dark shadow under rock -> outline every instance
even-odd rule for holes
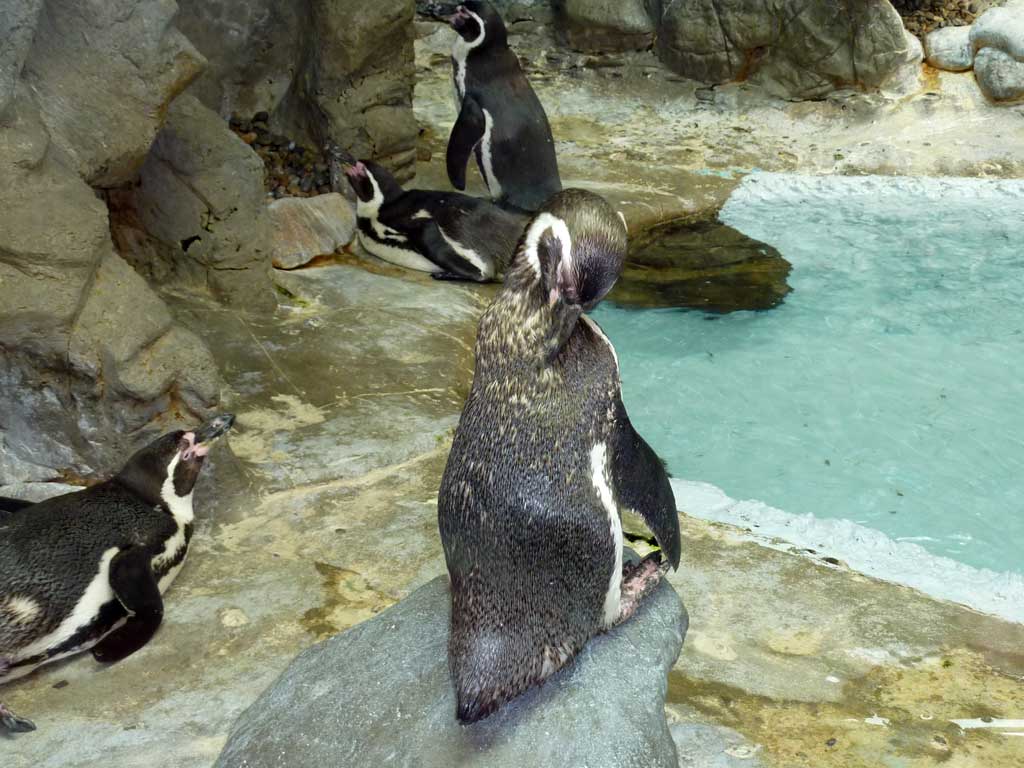
[[[679,655],[689,619],[676,592],[665,582],[630,621],[611,632],[593,639],[571,666],[485,720],[470,726],[458,725],[447,661],[450,598],[447,577],[439,577],[380,615],[303,652],[238,720],[216,765],[221,768],[384,765],[424,768],[529,766],[533,768],[576,766],[616,768],[677,768],[677,756],[664,714],[667,674]]]
[[[623,306],[643,308],[694,308],[713,313],[770,309],[781,304],[791,289],[786,281],[792,267],[776,249],[717,222],[702,221],[694,223],[669,222],[651,229],[634,239],[621,276],[609,297],[610,301]]]

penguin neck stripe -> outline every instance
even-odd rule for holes
[[[191,523],[194,518],[194,513],[192,503],[192,492],[180,497],[175,490],[174,476],[176,468],[181,460],[181,455],[179,451],[172,459],[167,468],[167,475],[161,488],[161,497],[176,521],[181,525]]]
[[[485,25],[481,17],[473,12],[469,12],[479,25],[480,30],[477,37],[472,41],[467,41],[457,34],[453,45],[452,54],[455,64],[455,76],[457,95],[460,100],[465,96],[466,62],[469,52],[483,44],[485,37]]]
[[[541,278],[541,268],[538,251],[538,246],[540,239],[544,232],[550,229],[561,246],[561,258],[571,263],[572,253],[572,240],[566,223],[561,219],[547,212],[543,212],[536,217],[530,226],[524,244],[525,258],[537,278]]]

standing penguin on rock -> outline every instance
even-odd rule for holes
[[[492,198],[499,204],[534,212],[562,188],[549,121],[515,54],[508,46],[506,28],[500,15],[490,3],[483,0],[469,0],[461,5],[431,4],[432,15],[446,18],[458,35],[452,50],[453,78],[457,103],[460,111],[449,138],[446,160],[449,179],[456,189],[464,190],[466,186],[466,168],[471,154],[475,154],[478,166]]]
[[[233,425],[233,415],[219,415],[197,430],[168,433],[137,452],[115,477],[90,488],[21,507],[14,499],[0,502],[0,684],[22,677],[44,664],[90,649],[98,662],[116,662],[139,650],[156,632],[164,616],[162,595],[183,565],[193,530],[192,491],[211,445]],[[31,721],[18,717],[0,702],[0,733],[35,730]]]
[[[665,469],[656,454],[634,430],[622,404],[616,352],[597,324],[583,313],[594,308],[617,281],[626,252],[626,229],[616,212],[599,196],[572,188],[554,196],[530,222],[500,292],[483,315],[478,328],[474,380],[457,429],[439,493],[439,526],[451,582],[452,606],[449,658],[457,696],[457,716],[463,723],[478,720],[567,664],[591,637],[628,619],[667,569],[656,552],[636,565],[624,565],[620,509],[630,509],[644,518],[673,568],[679,566],[680,538],[676,505]]]
[[[496,279],[510,263],[517,243],[529,218],[528,214],[503,209],[487,201],[463,194],[430,190],[404,190],[387,170],[372,161],[343,161],[344,172],[357,197],[357,222],[359,243],[370,253],[384,260],[407,268],[429,272],[437,279],[485,282]]]

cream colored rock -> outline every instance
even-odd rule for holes
[[[971,27],[946,27],[934,30],[927,35],[925,43],[928,64],[939,69],[956,72],[969,70],[973,64],[974,52],[970,41]]]
[[[271,246],[273,266],[282,269],[293,269],[304,265],[316,257],[333,253],[350,242],[355,234],[356,222],[354,208],[340,193],[330,193],[308,198],[282,198],[271,203],[268,209],[272,224],[272,237]]]

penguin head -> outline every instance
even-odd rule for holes
[[[194,430],[187,431],[179,430],[162,436],[135,453],[115,478],[153,505],[162,504],[172,505],[177,501],[187,498],[191,494],[206,456],[214,442],[229,430],[236,418],[231,414],[220,414]]]
[[[573,307],[585,312],[594,309],[613,286],[622,270],[627,248],[627,232],[622,219],[602,197],[580,189],[566,189],[550,198],[530,222],[524,235],[521,248],[522,258],[542,285],[549,305]]]
[[[493,44],[507,44],[507,31],[501,16],[491,3],[484,0],[468,0],[456,6],[453,13],[448,18],[449,23],[470,50]]]
[[[397,198],[403,194],[402,188],[387,169],[372,161],[356,161],[345,165],[344,170],[346,176],[358,199],[357,208],[370,206],[376,210],[383,204]]]

